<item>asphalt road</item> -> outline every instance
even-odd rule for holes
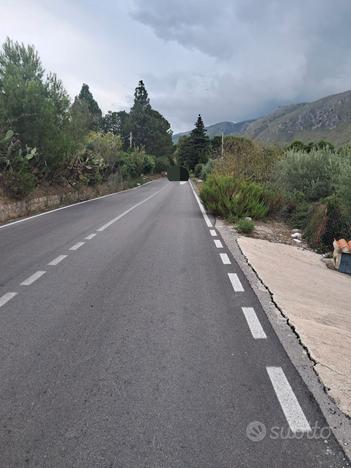
[[[289,360],[249,285],[209,219],[204,219],[189,183],[181,184],[162,179],[139,188],[70,207],[0,228],[0,467],[7,467],[199,468],[260,467],[342,467],[349,466],[311,394]]]

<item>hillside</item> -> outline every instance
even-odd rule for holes
[[[332,142],[337,145],[340,145],[351,141],[351,90],[337,95],[332,95],[313,102],[289,106],[281,108],[269,115],[256,120],[246,130],[245,135],[251,138],[261,140],[267,142],[290,142],[297,139],[307,142],[313,140],[317,140],[324,139]]]
[[[333,143],[337,146],[351,142],[351,91],[347,91],[335,95],[331,95],[310,103],[303,103],[281,107],[269,114],[252,121],[241,122],[234,124],[230,122],[225,122],[209,126],[209,136],[220,135],[222,131],[226,134],[239,135],[245,136],[249,138],[266,142],[287,143],[298,139],[306,142],[324,139]],[[173,137],[176,139],[177,135]]]
[[[207,132],[208,136],[212,137],[223,134],[226,135],[243,135],[243,134],[251,123],[255,120],[247,120],[249,121],[236,122],[238,123],[228,121],[217,123],[206,127]],[[190,131],[186,132],[180,133],[173,135],[173,142],[176,144],[180,137],[189,135]]]

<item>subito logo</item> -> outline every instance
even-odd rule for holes
[[[266,434],[266,429],[265,425],[261,422],[257,421],[254,421],[249,423],[246,429],[246,434],[249,440],[256,442],[262,441],[265,438]]]

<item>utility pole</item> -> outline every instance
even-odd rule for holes
[[[221,156],[223,159],[224,155],[224,134],[222,131],[221,146]]]
[[[132,148],[132,144],[133,138],[132,132],[130,132],[129,140],[130,146],[130,150]]]

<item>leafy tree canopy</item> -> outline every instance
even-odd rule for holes
[[[34,47],[21,44],[7,39],[0,54],[0,127],[11,129],[29,146],[38,148],[40,156],[47,161],[54,160],[66,153],[68,142],[61,136],[69,124],[69,98],[61,82],[54,73],[46,76],[39,57]]]

